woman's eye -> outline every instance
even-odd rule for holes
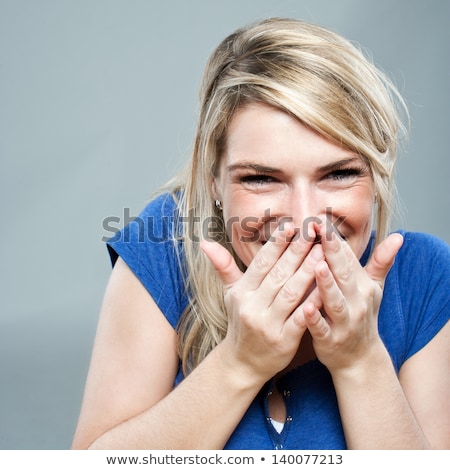
[[[345,180],[347,179],[356,177],[361,175],[361,170],[356,168],[351,168],[347,169],[342,169],[336,170],[328,174],[327,177],[328,178],[332,180],[337,181]]]
[[[259,186],[262,185],[268,184],[273,182],[276,180],[271,176],[269,175],[265,175],[253,174],[251,175],[246,175],[241,177],[240,179],[241,183]]]

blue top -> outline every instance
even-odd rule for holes
[[[383,297],[379,313],[379,331],[397,371],[406,360],[427,344],[448,321],[450,308],[450,248],[448,244],[430,235],[418,233],[400,232],[404,237],[404,243],[386,280]],[[256,397],[226,445],[225,449],[346,449],[346,444],[341,423],[335,392],[329,372],[318,360],[313,360],[288,373],[275,384],[284,395],[288,417],[282,432],[278,434],[269,421],[267,397],[273,384],[269,382]],[[135,220],[107,242],[113,265],[119,255],[124,260],[151,295],[172,326],[176,328],[181,315],[188,303],[188,295],[185,289],[179,260],[183,264],[182,240],[174,241],[173,230],[177,215],[177,207],[171,195],[164,194],[152,201]],[[373,235],[361,260],[362,265],[366,264],[374,242]],[[175,384],[184,379],[180,368]]]

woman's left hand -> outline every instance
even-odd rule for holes
[[[375,248],[373,254],[366,267],[362,266],[346,241],[342,240],[334,233],[326,233],[326,228],[324,223],[320,229],[321,241],[325,260],[318,263],[315,270],[317,287],[307,302],[303,306],[304,318],[313,340],[313,344],[317,357],[329,370],[331,374],[369,365],[368,360],[373,357],[373,353],[380,350],[380,345],[384,348],[378,332],[378,312],[381,301],[385,279],[403,242],[403,237],[399,234],[391,234]]]

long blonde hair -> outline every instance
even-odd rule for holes
[[[227,319],[221,284],[213,268],[200,250],[198,241],[202,238],[202,221],[214,220],[214,230],[220,243],[227,247],[240,265],[226,236],[225,225],[214,203],[211,186],[212,178],[216,175],[225,143],[227,127],[236,110],[250,102],[264,102],[290,113],[324,137],[361,155],[370,167],[378,200],[377,219],[377,238],[382,239],[388,231],[394,192],[393,173],[399,133],[403,129],[398,109],[406,109],[400,95],[387,77],[372,64],[356,46],[340,36],[324,28],[297,20],[272,18],[238,30],[222,41],[210,58],[204,73],[200,96],[200,112],[192,156],[186,168],[176,179],[174,192],[177,196],[181,215],[192,222],[183,237],[184,270],[191,300],[179,323],[179,351],[185,375],[197,366],[226,335]]]

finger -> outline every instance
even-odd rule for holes
[[[297,312],[289,317],[285,322],[283,326],[283,334],[287,338],[293,338],[297,343],[297,349],[300,344],[303,336],[307,328],[306,323],[304,319],[303,311],[302,310],[301,315]]]
[[[361,264],[346,241],[340,238],[338,234],[334,231],[330,232],[324,225],[321,229],[321,243],[323,247],[325,258],[337,284],[345,296],[352,298],[355,293],[356,280],[362,270]]]
[[[376,247],[368,263],[365,268],[366,272],[382,287],[383,287],[386,276],[393,264],[396,256],[403,243],[403,238],[401,234],[396,233],[389,236]]]
[[[288,280],[281,285],[270,308],[276,311],[283,309],[288,316],[306,297],[314,289],[315,273],[315,268],[318,262],[324,259],[324,255],[321,245],[317,244],[312,247],[305,257],[304,253],[298,254],[289,247],[285,252],[287,258],[290,251],[294,252],[296,262],[294,271]],[[303,250],[309,249],[309,247],[304,247]]]
[[[323,308],[330,319],[333,323],[346,323],[349,319],[349,313],[347,300],[334,277],[326,261],[323,261],[318,264],[316,268],[316,280],[317,288],[323,303]]]
[[[312,337],[314,342],[326,341],[332,334],[332,329],[327,321],[313,303],[307,302],[303,308],[303,312],[305,324],[309,331]]]
[[[323,302],[318,289],[316,285],[312,290],[307,296],[303,303],[297,307],[291,316],[295,318],[295,322],[305,327],[306,329],[306,324],[304,316],[304,309],[306,305],[311,305],[320,311],[323,306]]]
[[[246,270],[245,277],[245,288],[251,290],[256,290],[261,284],[267,275],[275,265],[291,242],[295,234],[294,227],[290,224],[282,224],[274,230],[269,239],[256,254]],[[273,278],[278,277],[274,273]],[[282,277],[281,269],[279,276]]]
[[[208,258],[218,274],[226,290],[241,278],[243,274],[238,267],[234,259],[229,251],[219,243],[205,240],[201,240],[200,247]]]

